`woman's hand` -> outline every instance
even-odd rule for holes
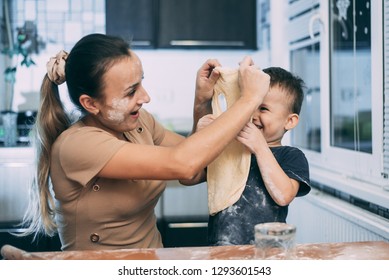
[[[239,71],[239,84],[241,91],[242,96],[251,98],[255,98],[259,105],[269,90],[270,80],[270,76],[255,66],[250,56],[246,56],[240,64]]]
[[[193,119],[192,134],[197,130],[196,126],[200,118],[207,114],[211,114],[212,112],[211,99],[212,101],[213,91],[214,87],[220,75],[220,73],[214,68],[222,65],[215,59],[210,59],[205,62],[197,72],[196,83],[196,89],[194,102],[193,113]]]
[[[210,114],[206,115],[201,118],[200,119],[197,124],[196,131],[199,131],[207,126],[213,122],[216,118],[214,115]]]
[[[205,103],[211,100],[213,95],[213,89],[220,75],[220,73],[214,68],[222,66],[216,59],[208,59],[201,67],[197,72],[196,83],[196,100],[200,103]]]

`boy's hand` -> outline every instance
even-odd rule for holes
[[[256,150],[258,150],[261,145],[267,145],[266,141],[261,130],[256,127],[252,122],[248,123],[247,123],[245,127],[241,130],[236,139],[244,145],[249,149],[251,153],[256,154]]]
[[[208,114],[199,119],[199,120],[197,124],[196,131],[198,131],[204,128],[213,122],[216,118],[214,115],[210,114]]]

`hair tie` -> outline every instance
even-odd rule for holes
[[[47,64],[46,63],[48,77],[52,82],[58,85],[64,83],[66,79],[65,74],[65,68],[66,60],[68,56],[68,53],[63,50],[61,50],[55,57],[51,57]]]

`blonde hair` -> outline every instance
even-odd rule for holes
[[[51,153],[52,145],[60,134],[69,127],[71,123],[68,116],[65,111],[59,95],[58,85],[50,80],[46,74],[41,85],[41,95],[40,106],[34,128],[36,153],[37,162],[36,163],[36,173],[31,187],[29,208],[24,217],[23,224],[28,227],[22,235],[34,234],[34,239],[40,232],[50,236],[54,235],[57,229],[55,222],[55,204],[51,189],[50,175]]]

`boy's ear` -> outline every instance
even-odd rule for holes
[[[82,94],[79,98],[79,101],[85,110],[94,115],[97,115],[99,112],[99,108],[97,103],[95,99],[86,94]]]
[[[297,125],[299,121],[299,115],[295,113],[288,115],[287,120],[285,126],[285,130],[289,131],[290,130],[297,126]]]

